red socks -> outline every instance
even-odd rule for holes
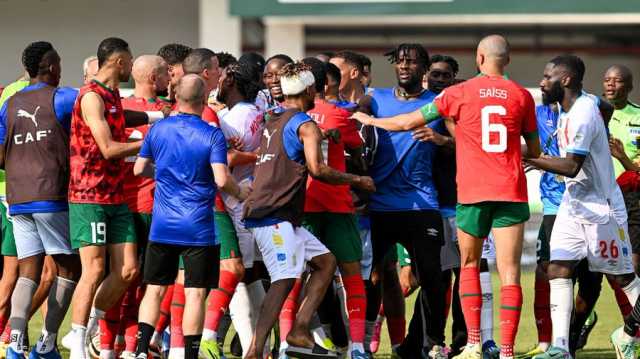
[[[163,333],[169,323],[170,317],[170,312],[171,304],[173,296],[174,285],[169,285],[167,289],[163,298],[160,308],[160,314],[159,318],[157,322],[155,331],[158,333]]]
[[[113,307],[106,311],[104,318],[99,320],[100,334],[100,349],[107,350],[114,350],[114,345],[115,339],[118,333],[120,322],[120,309],[122,301],[122,297]]]
[[[0,342],[4,343],[5,344],[9,344],[10,338],[11,327],[10,324],[6,324],[8,325],[5,325],[4,330],[0,336]]]
[[[618,304],[621,313],[623,317],[623,319],[630,315],[634,307],[629,303],[628,298],[618,283],[614,281],[609,280],[609,283],[614,292],[617,304]]]
[[[501,291],[500,325],[501,331],[501,356],[513,357],[514,352],[514,343],[517,332],[521,314],[521,309],[523,300],[521,287],[518,285],[508,285],[506,286],[502,286]]]
[[[538,342],[550,343],[552,339],[552,328],[550,308],[550,286],[548,280],[543,280],[536,277],[535,285],[534,308],[534,317],[535,317],[538,335]]]
[[[209,298],[205,317],[204,328],[214,331],[217,331],[220,319],[224,314],[226,312],[239,280],[234,273],[225,270],[221,270],[219,280],[219,287],[213,290]]]
[[[184,285],[175,283],[174,287],[173,298],[171,305],[171,326],[170,347],[175,348],[184,348],[185,346],[182,325],[185,302],[185,298]]]
[[[365,335],[366,298],[366,294],[363,280],[361,274],[356,274],[351,276],[344,276],[342,279],[346,293],[346,302],[349,319],[349,329],[351,338],[354,343],[364,343]]]
[[[298,308],[298,300],[302,287],[302,281],[299,279],[297,279],[294,284],[294,285],[286,299],[280,312],[279,317],[279,328],[280,342],[284,342],[292,328]]]
[[[479,274],[479,269],[476,267],[466,267],[460,269],[460,288],[459,292],[464,316],[468,334],[467,344],[481,344],[481,339],[480,326],[481,320],[482,295]]]

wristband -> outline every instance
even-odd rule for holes
[[[161,111],[145,111],[148,117],[148,123],[151,124],[159,120],[164,119],[164,113]]]

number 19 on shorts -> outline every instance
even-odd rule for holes
[[[91,222],[92,239],[92,243],[97,244],[102,244],[106,243],[106,223],[104,222]]]

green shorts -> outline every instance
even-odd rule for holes
[[[94,245],[102,246],[107,244],[130,243],[136,243],[136,229],[134,223],[134,217],[125,204],[110,205],[69,203],[69,213],[71,244],[74,250],[85,246]]]
[[[410,266],[411,265],[411,261],[410,256],[406,248],[400,244],[398,244],[400,243],[396,244],[397,256],[397,260],[400,267]]]
[[[7,209],[2,202],[0,204],[1,226],[1,244],[0,253],[5,256],[17,257],[17,251],[15,241],[13,234],[13,227],[12,220],[7,217]]]
[[[231,217],[225,212],[221,212],[215,211],[215,232],[216,238],[220,244],[220,259],[223,260],[225,259],[240,258],[241,256],[238,239]]]
[[[456,219],[457,227],[469,234],[479,238],[486,238],[490,232],[492,228],[498,228],[507,227],[525,222],[530,218],[530,215],[528,203],[522,202],[496,202],[489,201],[470,204],[458,204],[456,208]]]
[[[358,223],[355,215],[348,213],[313,212],[311,213],[305,213],[303,226],[318,238],[330,251],[336,258],[338,262],[359,262],[362,258],[362,242],[360,238]]]

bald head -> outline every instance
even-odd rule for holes
[[[478,57],[484,57],[486,61],[499,66],[505,66],[509,63],[510,49],[509,43],[507,41],[502,35],[490,35],[483,38],[478,44],[477,53]]]
[[[140,55],[134,62],[132,70],[132,74],[134,79],[136,83],[153,82],[152,78],[157,75],[163,71],[167,71],[167,65],[165,61],[162,57],[155,55]]]
[[[179,107],[184,105],[191,106],[200,106],[205,104],[207,97],[207,87],[205,81],[200,76],[193,74],[189,74],[180,79],[176,87],[176,100],[177,98]]]

